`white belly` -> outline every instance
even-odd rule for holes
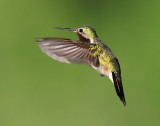
[[[109,76],[109,78],[112,82],[113,83],[112,71],[111,73],[110,68],[109,70],[107,65],[107,67],[99,67],[91,66],[101,74],[108,76]]]

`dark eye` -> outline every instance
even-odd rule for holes
[[[79,32],[83,32],[83,29],[79,29]]]

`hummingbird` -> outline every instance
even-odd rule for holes
[[[59,29],[72,31],[76,33],[78,36],[79,40],[75,40],[63,38],[46,38],[38,39],[36,40],[42,51],[52,58],[61,62],[63,62],[71,64],[85,64],[90,66],[99,72],[99,73],[102,77],[107,75],[114,85],[117,94],[124,105],[125,107],[126,103],[122,84],[121,73],[120,65],[117,58],[116,57],[108,46],[99,39],[94,28],[88,25],[84,25],[74,29],[69,28],[65,28],[55,27],[55,29]]]

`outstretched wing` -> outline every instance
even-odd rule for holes
[[[38,39],[36,40],[38,43],[42,51],[52,58],[61,62],[77,64],[88,64],[96,66],[99,66],[99,62],[97,53],[97,49],[95,48],[90,48],[92,45],[92,47],[95,45],[88,43],[82,42],[75,40],[66,39],[60,38],[45,38],[41,39]]]

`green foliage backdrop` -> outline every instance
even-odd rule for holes
[[[118,126],[160,126],[160,84],[159,80],[160,62],[160,2],[157,0],[99,0],[97,1],[91,0],[21,0],[1,0],[0,3],[0,89],[0,126]],[[125,109],[117,96],[113,85],[107,77],[103,78],[94,70],[87,66],[79,65],[72,65],[63,63],[53,60],[42,52],[36,43],[34,38],[51,37],[60,37],[78,39],[74,33],[68,31],[54,30],[51,27],[68,27],[75,28],[82,25],[92,25],[96,30],[98,35],[112,50],[119,59],[122,71],[122,77],[127,104]]]

